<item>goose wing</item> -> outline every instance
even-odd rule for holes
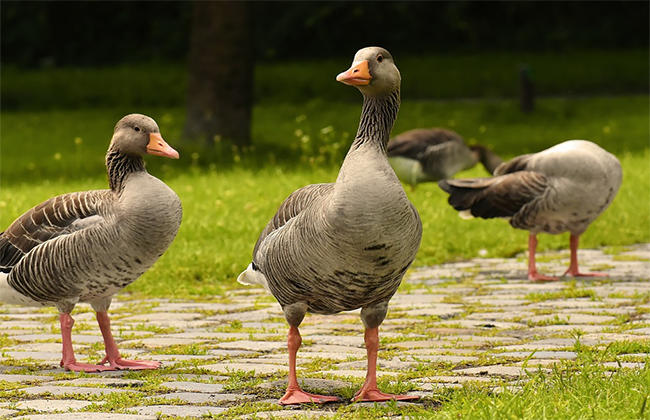
[[[548,188],[548,180],[543,174],[529,171],[519,171],[492,178],[460,179],[449,179],[439,181],[439,186],[450,195],[448,200],[450,205],[460,211],[469,210],[474,217],[488,218],[503,217],[512,217],[526,206],[528,210],[532,210],[527,204],[539,201]]]
[[[83,229],[100,221],[101,217],[98,213],[99,208],[110,196],[110,190],[94,190],[84,192],[70,193],[51,198],[34,207],[15,220],[4,232],[0,233],[0,271],[7,273],[27,254],[35,247],[54,238]]]
[[[310,184],[295,191],[282,203],[274,216],[267,225],[259,237],[254,249],[253,254],[255,256],[262,242],[266,239],[268,235],[286,225],[292,219],[302,212],[306,208],[310,206],[314,201],[330,194],[333,191],[334,183]]]

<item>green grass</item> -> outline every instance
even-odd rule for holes
[[[154,117],[159,123],[164,137],[181,152],[180,162],[150,156],[147,160],[149,171],[162,179],[176,191],[183,202],[184,217],[178,237],[161,260],[127,290],[147,296],[184,297],[194,296],[219,297],[224,289],[236,286],[235,278],[250,262],[252,249],[259,234],[279,205],[293,190],[310,183],[332,182],[358,124],[360,105],[314,101],[304,105],[257,106],[253,128],[254,148],[247,151],[233,150],[227,145],[217,145],[218,153],[195,150],[179,141],[184,119],[180,109],[137,109]],[[613,204],[581,237],[581,247],[622,246],[650,241],[650,171],[648,96],[625,96],[583,99],[546,99],[538,101],[538,110],[530,115],[522,114],[511,101],[404,101],[395,132],[418,126],[443,126],[455,128],[470,140],[488,144],[505,157],[542,149],[571,138],[585,138],[595,141],[619,156],[624,167],[624,182]],[[93,109],[88,110],[29,112],[2,112],[2,140],[0,176],[0,230],[22,213],[49,197],[67,192],[107,187],[103,157],[115,122],[128,111],[121,109]],[[474,257],[484,248],[488,257],[512,256],[527,249],[527,232],[513,229],[503,220],[462,220],[446,202],[446,195],[434,184],[426,184],[406,193],[421,213],[424,231],[423,242],[414,265],[418,266]],[[568,248],[568,235],[540,235],[540,250]],[[478,167],[457,176],[486,176],[484,169]]]
[[[358,123],[360,96],[357,103],[313,101],[303,104],[257,105],[253,129],[254,150],[242,151],[218,144],[219,154],[192,149],[179,141],[183,123],[183,111],[179,108],[137,108],[158,120],[164,137],[182,152],[180,162],[148,156],[148,170],[168,183],[180,196],[185,210],[180,234],[167,253],[140,279],[120,294],[120,299],[148,297],[221,299],[224,289],[237,287],[236,276],[249,263],[256,238],[287,194],[304,184],[332,181]],[[482,100],[437,102],[404,100],[395,132],[418,126],[444,126],[456,129],[472,141],[487,143],[506,158],[522,153],[539,150],[569,138],[586,138],[598,142],[622,159],[625,182],[610,209],[592,225],[582,238],[582,248],[605,246],[622,251],[626,245],[650,241],[650,188],[649,113],[647,96],[581,98],[550,98],[539,100],[536,113],[522,115],[512,100]],[[458,389],[437,389],[415,406],[342,404],[341,406],[309,409],[334,411],[332,419],[403,418],[422,419],[650,419],[650,369],[611,369],[600,362],[622,360],[630,354],[649,353],[648,340],[637,342],[618,341],[604,349],[576,345],[577,360],[563,361],[548,373],[533,372],[515,388],[491,384],[468,384]],[[0,171],[0,229],[4,229],[13,219],[32,206],[51,196],[71,191],[106,187],[103,157],[115,121],[133,109],[123,106],[101,109],[16,112],[2,112]],[[446,203],[446,195],[433,183],[406,191],[423,218],[424,237],[415,265],[425,265],[478,256],[479,251],[487,248],[489,257],[512,256],[527,249],[527,232],[512,229],[505,220],[462,220]],[[142,397],[130,393],[92,398],[107,403],[88,408],[93,411],[122,412],[143,404]],[[595,297],[573,283],[565,292],[526,295],[529,301]],[[214,417],[224,419],[274,408],[266,402],[240,404]],[[231,390],[249,389],[263,381],[261,377],[242,373],[231,377],[225,386]],[[173,373],[169,370],[126,374],[147,381],[146,392],[152,394],[165,375]],[[568,248],[568,235],[541,235],[540,250]],[[172,349],[175,354],[204,354],[208,347],[190,344]],[[16,401],[24,399],[23,393],[1,383],[0,397]],[[410,373],[406,372],[389,388],[401,393]],[[186,368],[174,367],[174,372],[203,373],[189,362]],[[484,169],[475,168],[458,176],[486,176]],[[224,328],[238,332],[242,325],[234,322]],[[93,346],[86,351],[97,359],[101,357]],[[315,371],[325,362],[323,358],[309,367]],[[38,371],[43,367],[33,362],[28,369]],[[138,330],[157,332],[143,324]],[[624,296],[645,301],[647,296]],[[434,373],[437,365],[426,365]]]
[[[566,363],[564,366],[554,367],[552,374],[532,373],[528,382],[524,383],[521,389],[497,388],[497,392],[478,386],[467,386],[442,396],[440,409],[432,412],[415,415],[415,419],[445,419],[460,418],[483,419],[561,419],[650,419],[650,369],[646,368],[638,370],[622,369],[610,375],[606,374],[604,369],[594,364],[580,364],[578,370]]]

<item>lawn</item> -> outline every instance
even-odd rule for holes
[[[253,133],[256,147],[251,151],[234,151],[225,145],[217,145],[222,154],[196,152],[179,142],[183,121],[182,109],[149,109],[141,110],[158,120],[164,137],[182,152],[180,162],[148,156],[149,170],[169,184],[180,195],[184,208],[184,219],[177,239],[159,262],[127,290],[136,295],[170,297],[212,296],[236,285],[235,278],[249,263],[253,246],[259,234],[284,198],[294,190],[306,184],[333,181],[356,128],[360,105],[319,101],[303,105],[256,106]],[[650,180],[648,142],[648,100],[644,95],[583,99],[539,99],[536,113],[523,115],[512,101],[404,101],[395,132],[418,126],[446,126],[457,130],[473,142],[487,143],[506,158],[544,148],[570,138],[590,138],[618,155],[624,167],[624,183],[614,203],[583,235],[581,247],[619,246],[650,241]],[[2,157],[0,207],[0,226],[4,227],[28,208],[53,195],[106,186],[103,158],[114,123],[125,113],[122,109],[97,109],[93,110],[6,112],[2,116]],[[424,230],[423,242],[415,262],[418,266],[474,257],[480,253],[492,257],[511,257],[526,250],[527,232],[513,229],[503,220],[462,220],[446,202],[446,195],[434,184],[425,184],[407,192],[421,214]],[[539,249],[567,249],[569,235],[542,235]],[[487,176],[483,168],[477,167],[457,176]]]
[[[223,291],[237,287],[236,277],[248,265],[256,238],[287,194],[306,184],[333,181],[358,125],[362,97],[354,89],[335,83],[334,75],[348,66],[350,59],[304,64],[305,72],[297,72],[290,64],[269,64],[258,72],[257,102],[252,129],[253,147],[243,151],[218,142],[212,150],[200,149],[182,142],[184,81],[170,86],[167,76],[183,77],[183,68],[165,68],[149,79],[148,68],[76,71],[24,72],[3,68],[2,100],[4,105],[0,129],[0,230],[29,208],[56,194],[106,187],[104,156],[115,122],[127,113],[142,112],[158,120],[164,138],[182,154],[179,162],[152,156],[146,157],[149,171],[172,187],[183,201],[184,218],[177,238],[165,255],[140,279],[120,294],[120,300],[157,298],[206,300],[223,296]],[[582,138],[594,141],[618,156],[624,168],[624,182],[613,204],[582,236],[581,248],[608,247],[613,253],[622,246],[650,241],[650,112],[647,91],[647,51],[569,56],[502,56],[429,58],[422,60],[406,57],[401,68],[404,79],[403,100],[394,134],[415,127],[443,126],[456,130],[471,142],[487,144],[505,158],[540,150],[567,139]],[[519,388],[494,392],[486,388],[469,386],[440,393],[434,406],[421,410],[387,406],[372,408],[351,406],[339,419],[402,414],[421,419],[472,418],[648,418],[649,370],[622,370],[611,376],[600,367],[600,359],[615,360],[615,355],[582,349],[578,360],[559,365],[551,375],[535,374]],[[446,195],[433,183],[406,190],[423,219],[424,236],[415,267],[475,257],[514,257],[527,249],[527,232],[515,230],[504,220],[462,220],[446,202]],[[519,111],[515,98],[516,64],[523,61],[532,64],[537,85],[546,95],[537,99],[535,112],[527,115]],[[540,237],[540,250],[568,248],[568,234]],[[479,166],[456,176],[488,176]],[[125,77],[130,81],[111,91],[111,80]],[[131,89],[142,82],[149,93],[139,96]],[[523,275],[526,269],[524,258],[516,261]],[[65,96],[55,85],[71,86]],[[472,69],[481,65],[480,76],[473,77]],[[156,102],[154,92],[161,92]]]

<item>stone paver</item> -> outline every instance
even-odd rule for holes
[[[287,369],[286,326],[279,305],[261,288],[241,288],[229,292],[222,302],[176,302],[160,299],[143,302],[114,302],[112,309],[114,330],[124,357],[162,361],[164,370],[133,375],[118,371],[92,374],[69,374],[59,367],[61,342],[55,310],[0,305],[0,390],[15,397],[0,397],[0,418],[46,420],[140,420],[181,417],[198,419],[220,414],[252,402],[275,402],[285,389]],[[392,298],[387,319],[381,327],[382,340],[377,375],[387,381],[397,381],[402,373],[408,372],[414,395],[429,397],[446,388],[460,387],[472,382],[494,385],[496,392],[534,374],[577,357],[577,336],[581,345],[604,347],[615,342],[650,340],[650,281],[650,243],[624,249],[624,261],[600,250],[580,250],[582,268],[609,266],[610,279],[581,279],[537,284],[526,281],[525,259],[481,258],[412,270],[404,281],[408,284]],[[358,310],[330,316],[308,315],[301,326],[303,345],[298,355],[298,375],[307,391],[339,395],[343,389],[356,388],[365,375],[367,362]],[[72,339],[81,361],[98,362],[85,355],[102,345],[93,312],[80,304]],[[326,418],[336,411],[331,409],[264,407],[254,418]],[[541,254],[540,270],[546,273],[562,273],[568,264],[568,252]],[[640,369],[645,366],[646,354],[619,355],[620,362],[605,362],[607,369]],[[121,412],[102,412],[102,405],[121,396],[137,397],[138,403]],[[569,287],[588,292],[582,297],[561,297]],[[237,414],[227,418],[249,419],[254,415]]]

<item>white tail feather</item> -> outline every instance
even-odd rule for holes
[[[267,280],[263,273],[254,269],[252,262],[243,273],[238,276],[237,281],[242,284],[247,285],[253,285],[257,284],[261,285],[266,289],[270,291]]]

